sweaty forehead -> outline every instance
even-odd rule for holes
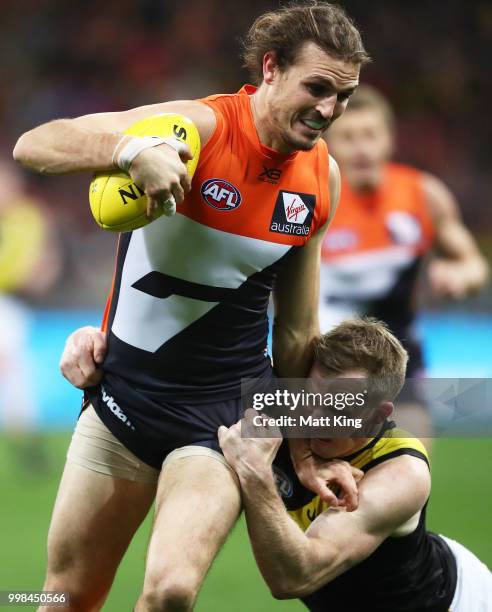
[[[300,49],[296,59],[295,65],[298,70],[301,71],[304,78],[310,78],[328,81],[340,88],[357,87],[359,79],[360,65],[337,58],[320,49],[315,43],[308,42]]]

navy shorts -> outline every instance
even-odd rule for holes
[[[86,390],[85,396],[86,402],[92,403],[98,416],[116,438],[142,461],[157,469],[161,469],[163,462],[168,454],[178,448],[189,445],[199,445],[221,452],[217,436],[218,428],[222,425],[229,427],[241,419],[243,412],[241,397],[225,400],[200,404],[180,402],[170,402],[148,403],[138,409],[125,403],[125,399],[103,385]]]

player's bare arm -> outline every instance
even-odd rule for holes
[[[304,377],[311,364],[311,341],[319,332],[318,312],[317,307],[319,296],[319,273],[321,246],[326,231],[336,211],[340,195],[340,173],[337,162],[330,156],[329,190],[330,196],[330,214],[327,222],[312,239],[299,255],[304,257],[292,262],[297,270],[286,269],[283,277],[284,283],[280,278],[274,294],[275,306],[275,319],[273,333],[273,357],[276,370],[281,377]],[[335,506],[341,503],[351,510],[357,508],[357,488],[350,467],[344,462],[320,465],[316,462],[306,441],[302,439],[291,439],[289,442],[292,458],[298,477],[305,486],[319,495],[323,501]],[[292,279],[297,279],[299,287],[292,287]],[[334,490],[340,490],[340,499],[335,495]]]
[[[418,514],[427,500],[430,490],[430,477],[428,467],[422,460],[408,456],[397,457],[370,470],[360,484],[360,497],[358,510],[349,513],[343,510],[328,509],[315,520],[306,532],[302,531],[288,514],[276,489],[271,467],[272,460],[279,446],[278,438],[241,438],[239,423],[228,429],[223,427],[219,431],[219,439],[225,456],[239,477],[249,534],[259,568],[274,596],[282,599],[302,597],[314,592],[369,556],[385,539]]]
[[[205,104],[195,101],[179,101],[144,106],[119,113],[99,113],[72,119],[60,119],[42,125],[22,135],[14,148],[14,160],[43,174],[65,174],[88,171],[116,170],[118,156],[133,136],[124,135],[125,130],[139,120],[158,113],[171,112],[186,115],[196,124],[203,147],[213,133],[216,123],[214,112]],[[167,143],[144,148],[131,162],[129,173],[133,180],[143,188],[149,198],[149,216],[157,205],[173,196],[179,205],[190,188],[190,180],[184,163],[192,157],[185,144],[179,152]]]
[[[327,221],[303,248],[299,250],[282,272],[278,279],[273,293],[275,312],[273,328],[273,359],[276,371],[280,377],[302,377],[306,375],[311,364],[311,351],[310,346],[312,339],[319,334],[318,309],[321,247],[324,236],[338,205],[340,189],[340,174],[335,160],[330,157],[329,189],[330,197],[330,214]]]
[[[211,108],[198,101],[174,101],[139,107],[121,112],[96,113],[71,119],[59,119],[41,125],[23,134],[19,139],[14,149],[14,158],[21,163],[39,172],[50,174],[67,174],[77,172],[107,170],[115,169],[113,154],[126,129],[138,121],[159,113],[180,113],[190,118],[197,126],[203,147],[215,130],[215,116]]]
[[[423,184],[425,197],[434,222],[435,230],[434,246],[436,253],[429,266],[429,280],[434,291],[440,296],[459,299],[482,288],[487,281],[489,273],[487,262],[481,254],[473,237],[462,221],[458,205],[454,196],[442,181],[429,174],[425,174]]]

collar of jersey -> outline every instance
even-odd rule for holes
[[[375,446],[376,444],[383,436],[387,431],[396,427],[396,423],[394,421],[390,421],[386,420],[383,424],[378,434],[367,443],[364,447],[349,455],[341,457],[336,458],[341,459],[350,463],[352,461],[357,457],[369,449]]]
[[[238,93],[245,96],[246,108],[246,120],[250,125],[246,126],[245,133],[248,139],[256,150],[260,152],[261,155],[275,163],[284,163],[289,162],[295,159],[299,152],[299,150],[289,154],[283,154],[273,149],[262,144],[259,139],[251,108],[249,97],[257,91],[257,87],[250,84],[246,84],[240,89]]]

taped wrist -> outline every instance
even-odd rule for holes
[[[124,172],[128,173],[132,162],[143,150],[163,144],[169,145],[179,154],[186,151],[186,145],[181,141],[173,137],[141,136],[131,137],[128,141],[121,146],[124,138],[128,138],[125,135],[117,144],[114,150],[112,160],[114,165],[118,167]]]

